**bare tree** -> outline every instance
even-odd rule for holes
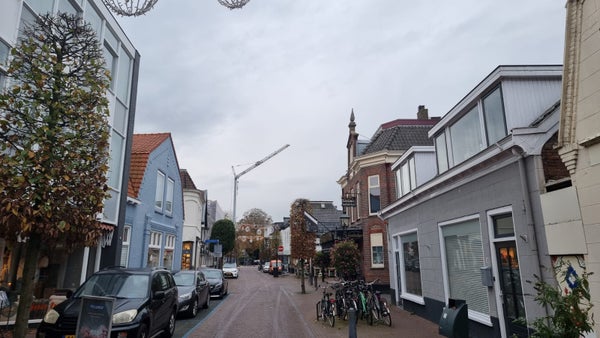
[[[0,194],[0,236],[12,242],[25,241],[23,280],[14,333],[14,337],[25,337],[30,307],[33,299],[33,283],[40,250],[60,245],[72,249],[86,245],[94,246],[102,232],[96,217],[102,210],[107,193],[108,147],[108,109],[105,94],[109,84],[109,75],[105,68],[101,47],[92,28],[75,15],[61,14],[55,17],[48,14],[37,18],[35,23],[24,30],[24,36],[13,50],[8,73],[11,85],[0,93]]]
[[[315,234],[309,231],[305,216],[305,212],[312,213],[312,208],[308,199],[297,199],[291,206],[290,215],[291,237],[291,258],[299,260],[299,266],[301,278],[301,287],[302,293],[306,293],[305,284],[305,273],[304,264],[315,256]]]

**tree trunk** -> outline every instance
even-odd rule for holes
[[[301,285],[301,293],[304,294],[306,293],[305,284],[305,279],[304,281],[305,274],[304,263],[304,259],[302,259],[298,262],[300,263],[300,267]]]
[[[29,238],[25,247],[25,257],[22,282],[18,307],[13,336],[15,338],[23,338],[27,335],[30,307],[33,301],[34,278],[38,263],[39,254],[41,250],[41,235],[33,233]]]

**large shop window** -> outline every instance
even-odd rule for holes
[[[418,296],[422,296],[422,289],[420,268],[419,251],[417,232],[401,236],[403,268],[402,275],[403,275],[402,282],[403,294],[406,293]]]
[[[484,260],[481,234],[479,221],[478,218],[442,226],[441,230],[446,259],[447,275],[449,290],[449,298],[460,299],[466,300],[469,309],[487,315],[489,314],[489,309],[487,288],[482,285],[480,268],[485,265]]]
[[[380,184],[378,175],[368,176],[369,190],[369,214],[376,214],[380,209]]]
[[[372,255],[371,268],[384,268],[383,237],[383,233],[375,233],[370,235],[371,245],[371,251]]]

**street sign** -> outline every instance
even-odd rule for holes
[[[342,197],[342,207],[356,207],[356,198],[357,197],[348,195]]]
[[[213,254],[214,252],[214,257],[222,257],[222,245],[220,244],[215,244]]]
[[[278,254],[282,255],[284,251],[284,248],[281,244],[278,248]]]

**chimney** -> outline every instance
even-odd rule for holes
[[[417,119],[424,120],[425,120],[429,119],[428,114],[428,110],[424,105],[420,105],[418,106]]]

